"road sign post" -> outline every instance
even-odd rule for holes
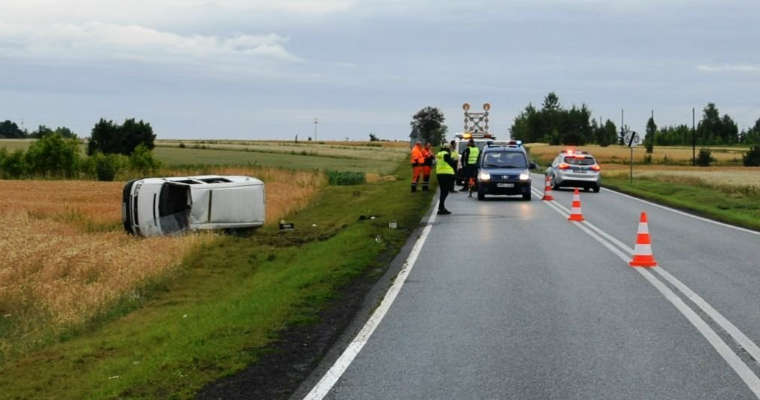
[[[628,145],[630,149],[630,182],[632,185],[633,177],[633,149],[639,142],[639,137],[635,131],[630,131],[626,136],[626,140]]]

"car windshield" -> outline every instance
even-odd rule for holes
[[[484,155],[483,166],[489,168],[520,168],[522,169],[527,168],[527,161],[524,155],[520,152],[500,151],[488,152]]]
[[[596,163],[593,157],[589,156],[568,156],[564,157],[564,162],[571,165],[593,165]]]

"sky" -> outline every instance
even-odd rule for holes
[[[437,106],[444,112],[450,133],[463,130],[462,104],[491,103],[491,130],[499,137],[506,137],[515,116],[529,103],[540,105],[547,92],[556,91],[563,106],[587,104],[594,118],[612,119],[618,125],[624,108],[626,125],[642,133],[652,110],[657,125],[691,124],[691,108],[696,107],[698,119],[705,104],[714,101],[721,112],[730,114],[743,130],[760,118],[760,55],[758,51],[760,3],[756,0],[566,0],[470,1],[396,0],[3,0],[0,4],[0,120],[12,119],[31,131],[39,125],[69,127],[84,138],[101,117],[119,122],[132,117],[150,122],[159,138],[289,139],[314,135],[314,118],[318,119],[319,140],[366,140],[371,132],[384,139],[407,139],[412,115],[425,106]]]

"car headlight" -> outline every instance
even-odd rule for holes
[[[526,181],[530,179],[530,175],[527,173],[522,173],[519,175],[519,179],[522,181]]]
[[[490,181],[490,175],[488,172],[484,171],[480,171],[478,175],[478,179],[481,181]]]

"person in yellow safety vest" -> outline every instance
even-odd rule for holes
[[[460,156],[457,149],[456,141],[452,140],[449,145],[450,154],[454,162],[454,177],[455,175],[454,183],[452,184],[450,193],[457,193],[456,186],[456,181],[457,181],[456,177],[458,174],[458,163]]]
[[[436,173],[439,184],[440,191],[438,211],[438,215],[447,215],[452,213],[445,208],[445,201],[448,194],[452,188],[454,183],[454,178],[456,163],[452,157],[448,146],[444,144],[436,155]]]
[[[466,184],[466,188],[471,189],[474,184],[477,175],[478,165],[480,157],[480,149],[475,144],[474,140],[470,139],[467,147],[462,154],[462,163],[464,170],[464,175]]]

